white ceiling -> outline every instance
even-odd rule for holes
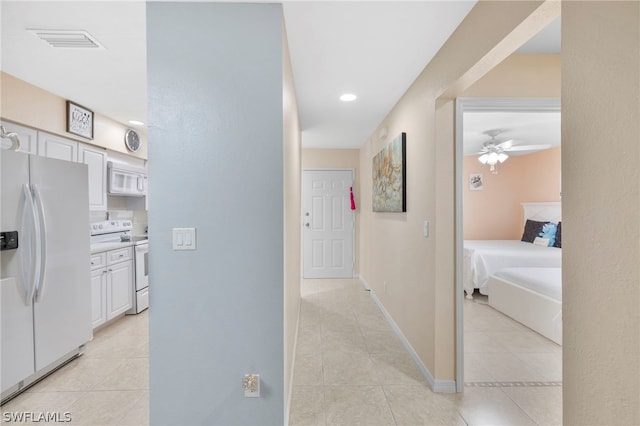
[[[302,126],[304,147],[325,147],[358,148],[382,120],[473,6],[475,1],[450,1],[377,2],[319,2],[297,1],[284,2],[283,6]],[[112,2],[104,1],[39,2],[3,0],[0,4],[2,28],[2,70],[37,86],[125,124],[131,119],[146,121],[146,64],[145,3],[141,1]],[[106,49],[54,49],[26,29],[65,29],[86,30],[103,45]],[[559,21],[549,26],[551,37],[531,41],[533,52],[559,51]],[[352,103],[342,103],[337,98],[344,92],[354,92],[359,98]]]
[[[310,2],[285,3],[284,12],[303,133],[303,146],[308,147],[359,147],[369,136],[424,68],[474,5],[475,1],[423,2]],[[348,103],[341,102],[338,97],[346,92],[357,94],[358,100]]]
[[[550,145],[554,147],[560,146],[561,139],[560,112],[515,112],[504,111],[500,112],[465,112],[463,119],[463,155],[472,155],[477,153],[486,141],[490,141],[491,137],[486,131],[501,130],[495,138],[498,143],[508,140],[513,140],[513,145]],[[512,155],[519,155],[530,153],[530,151],[508,153]]]
[[[62,97],[78,103],[94,111],[124,123],[131,119],[146,122],[146,47],[145,2],[93,2],[87,1],[61,2],[3,1],[0,5],[2,28],[2,70],[17,77]],[[26,29],[86,30],[103,45],[106,49],[75,49],[53,48]]]

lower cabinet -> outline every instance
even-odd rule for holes
[[[92,325],[94,329],[107,321],[106,312],[106,298],[107,276],[108,270],[105,268],[96,269],[91,271],[91,281],[92,303]]]
[[[124,313],[132,307],[134,270],[133,261],[133,250],[131,246],[126,248],[97,253],[91,256],[92,320],[93,329]]]

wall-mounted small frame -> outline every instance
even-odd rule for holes
[[[483,189],[483,175],[479,173],[472,173],[469,177],[469,190],[474,191],[482,191]]]
[[[94,116],[93,111],[67,100],[67,132],[89,139],[94,139]]]

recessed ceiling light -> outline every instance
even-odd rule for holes
[[[134,120],[129,120],[128,122],[133,125],[142,126],[144,125],[144,123],[140,121]]]
[[[340,100],[344,102],[349,102],[353,101],[357,99],[357,97],[355,94],[347,93],[340,96]]]

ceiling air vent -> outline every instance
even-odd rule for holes
[[[39,38],[55,48],[79,48],[104,49],[104,47],[92,36],[87,32],[82,30],[44,30],[30,29],[29,31],[35,34]]]

